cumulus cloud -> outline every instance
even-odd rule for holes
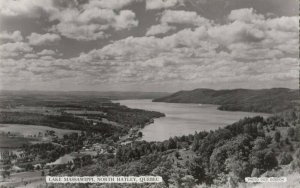
[[[40,17],[43,10],[44,11],[50,11],[53,9],[52,2],[51,0],[42,0],[44,1],[36,0],[15,0],[11,1],[1,0],[0,3],[0,15],[7,16],[14,16],[12,17],[19,16],[24,16],[33,18]]]
[[[217,40],[222,44],[223,44],[227,45],[231,43],[242,42],[251,42],[260,41],[264,39],[265,35],[264,31],[256,27],[257,26],[247,24],[243,22],[236,21],[227,25],[220,25],[209,28],[208,32],[211,37]]]
[[[115,30],[129,29],[138,26],[138,21],[136,20],[135,13],[130,10],[122,10],[118,13],[117,13],[110,9],[102,9],[94,7],[81,11],[74,9],[66,9],[56,14],[51,17],[52,20],[59,20],[59,23],[52,28],[52,31],[57,31],[62,35],[67,37],[79,40],[94,40],[102,38],[106,38],[110,35],[105,32],[111,28]]]
[[[6,53],[1,56],[7,58],[7,61],[0,61],[0,76],[8,83],[14,80],[21,84],[21,77],[29,83],[39,84],[46,83],[50,85],[71,84],[75,87],[78,84],[89,86],[100,86],[129,84],[146,86],[148,84],[193,83],[195,86],[217,84],[215,85],[234,84],[241,88],[241,83],[267,84],[277,86],[278,82],[287,84],[294,80],[298,81],[298,59],[298,17],[266,17],[257,13],[252,9],[232,10],[226,18],[225,23],[219,24],[202,17],[195,12],[179,10],[163,10],[158,24],[150,27],[145,36],[136,37],[131,36],[116,40],[99,48],[81,54],[77,57],[60,59],[56,56],[54,51],[45,49],[35,53],[28,44],[23,42],[9,43],[0,46],[0,51]],[[138,26],[135,13],[130,10],[121,10],[132,2],[128,0],[122,5],[118,6],[112,2],[107,4],[96,4],[90,7],[86,2],[77,6],[69,5],[60,5],[60,11],[50,15],[50,19],[55,25],[52,29],[64,36],[80,40],[94,40],[105,37],[109,31],[128,29]],[[37,44],[44,43],[42,35],[35,33],[33,38],[40,38],[32,41]],[[160,34],[165,34],[159,37],[154,37]],[[160,4],[157,9],[164,6]]]
[[[243,9],[239,9],[230,11],[232,12],[228,15],[228,19],[232,21],[237,21],[235,20],[246,22],[250,22],[254,20],[263,20],[264,18],[264,16],[259,14],[256,14],[253,8],[247,8]]]
[[[20,31],[17,31],[11,32],[4,31],[0,33],[0,41],[5,43],[6,42],[19,42],[23,40],[23,38]]]
[[[121,0],[123,1],[117,0],[92,0],[87,4],[83,6],[86,8],[92,8],[96,7],[104,9],[111,9],[118,10],[124,7],[129,5],[134,2],[143,1],[141,0]]]
[[[183,5],[184,3],[184,1],[182,0],[146,0],[146,9],[150,10],[157,9],[171,8],[176,6],[179,5]]]
[[[40,57],[41,60],[53,60],[55,59],[51,56],[46,56],[48,55]]]
[[[55,34],[48,33],[44,34],[32,33],[31,34],[30,36],[27,36],[27,38],[29,42],[29,44],[36,46],[50,45],[57,42],[61,40],[61,37],[59,35]]]
[[[51,50],[45,49],[37,53],[37,55],[44,56],[52,56],[56,54],[53,50]]]
[[[74,39],[83,40],[94,40],[110,36],[107,32],[112,32],[108,29],[118,30],[129,29],[137,26],[138,24],[135,13],[130,10],[121,10],[125,7],[134,2],[139,2],[143,0],[124,0],[120,1],[116,0],[101,0],[79,1],[65,1],[43,0],[44,1],[36,0],[18,0],[14,1],[0,1],[0,15],[9,16],[21,16],[33,18],[40,18],[43,16],[47,18],[51,22],[59,22],[54,25],[50,31],[54,31],[59,33],[64,36]]]
[[[206,19],[200,16],[195,12],[191,11],[177,10],[165,10],[162,14],[162,16],[160,22],[166,24],[182,24],[193,25],[198,26],[205,25],[209,24],[209,20]]]
[[[33,49],[27,43],[21,42],[17,42],[13,43],[8,43],[1,45],[0,46],[0,53],[1,57],[5,57],[3,58],[10,57],[15,57],[21,55],[25,53],[31,52]]]
[[[127,29],[134,27],[136,27],[138,25],[138,21],[136,20],[135,19],[135,13],[130,10],[122,10],[117,17],[116,15],[115,21],[112,25],[116,30]]]
[[[154,25],[149,28],[146,33],[146,36],[148,36],[162,34],[168,33],[168,32],[176,29],[176,27],[167,25],[168,24],[157,24],[159,25]]]
[[[177,25],[180,26],[184,25],[190,27],[192,27],[207,26],[211,24],[209,20],[205,18],[202,17],[195,12],[191,11],[179,10],[167,10],[163,11],[161,16],[160,19],[160,24],[151,26],[146,33],[146,36],[151,36],[151,35],[155,36],[155,35],[168,33],[170,31],[175,30]]]
[[[29,54],[25,54],[24,57],[26,59],[33,59],[38,58],[38,55],[30,53]]]
[[[134,82],[138,80],[142,82],[161,82],[186,80],[197,83],[213,83],[240,82],[250,80],[254,82],[275,82],[274,80],[291,80],[295,79],[297,75],[293,70],[297,65],[297,53],[287,49],[297,49],[297,32],[293,30],[297,25],[293,17],[286,18],[266,18],[256,14],[254,11],[250,11],[251,16],[256,19],[251,21],[244,19],[237,20],[233,19],[228,23],[222,25],[218,24],[210,24],[197,26],[193,29],[184,29],[169,36],[158,38],[152,36],[144,37],[129,37],[115,42],[97,50],[93,50],[78,57],[75,61],[90,66],[89,70],[83,71],[92,77],[97,72],[104,69],[109,71],[110,75],[102,74],[107,82]],[[280,27],[283,21],[286,23],[291,22],[293,26],[286,30]],[[287,51],[289,51],[291,58],[287,58]],[[214,75],[214,80],[210,79],[212,74]],[[273,66],[275,62],[277,66]]]
[[[299,17],[293,16],[295,17],[287,17],[283,16],[285,17],[281,17],[267,20],[266,23],[269,28],[276,30],[287,32],[297,32],[299,29],[298,20],[299,22]]]

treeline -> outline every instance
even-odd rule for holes
[[[76,107],[80,108],[85,107],[96,107],[104,103],[105,105],[112,102],[107,98],[95,95],[90,95],[82,93],[80,94],[72,94],[61,92],[55,93],[57,92],[39,92],[29,91],[25,92],[19,91],[3,91],[0,93],[1,99],[0,105],[2,108],[22,106],[46,107]]]
[[[49,162],[53,162],[60,157],[67,153],[67,149],[64,147],[60,145],[51,143],[38,143],[36,144],[24,145],[22,148],[24,157],[22,159],[23,162],[33,162],[37,160],[41,160],[45,162],[43,163]]]
[[[110,108],[102,109],[103,113],[104,112],[108,114],[104,117],[110,121],[113,121],[121,124],[127,126],[131,127],[138,126],[143,127],[148,123],[149,123],[155,118],[157,118],[165,116],[165,114],[159,112],[142,110],[140,109],[134,109],[128,108],[124,106],[120,106],[119,108]]]
[[[118,127],[103,123],[99,122],[98,121],[97,125],[93,125],[91,122],[84,119],[69,114],[57,115],[47,115],[35,113],[19,112],[0,112],[0,123],[14,124],[35,125],[47,126],[55,128],[64,129],[76,130],[89,131],[93,131],[98,133],[102,133],[103,135],[110,136],[114,134],[116,132],[122,131],[122,127]]]

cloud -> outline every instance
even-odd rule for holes
[[[294,80],[296,76],[294,69],[297,65],[297,54],[289,49],[297,49],[297,32],[293,28],[298,26],[293,17],[286,18],[273,18],[273,19],[252,15],[256,20],[249,21],[245,19],[237,20],[232,19],[230,22],[223,24],[210,24],[197,26],[193,29],[183,29],[171,35],[160,38],[151,36],[139,37],[130,37],[117,41],[102,48],[93,50],[88,53],[81,54],[75,61],[79,63],[75,67],[80,70],[80,64],[88,65],[83,72],[94,78],[98,71],[108,70],[109,74],[101,73],[101,82],[107,82],[120,83],[124,82],[134,83],[137,81],[145,83],[159,83],[171,81],[188,81],[192,83],[207,84],[211,83],[215,84],[220,83],[239,83],[248,81],[261,83],[266,82],[273,84],[279,80]],[[285,31],[280,27],[282,23],[290,23],[294,25]],[[96,76],[94,82],[99,84],[98,79]],[[211,75],[214,75],[214,79],[211,79]],[[155,25],[156,28],[162,25]],[[256,14],[253,10],[251,14]]]
[[[40,59],[43,60],[53,60],[55,59],[51,56],[46,56],[48,55],[45,56],[41,56]]]
[[[7,16],[22,16],[32,18],[46,18],[49,23],[54,23],[49,31],[57,32],[66,37],[79,40],[84,40],[86,41],[99,39],[109,37],[112,30],[130,29],[138,25],[138,21],[134,12],[130,10],[121,10],[126,6],[130,5],[134,2],[142,2],[142,0],[124,0],[120,1],[116,0],[103,0],[77,1],[65,1],[43,0],[44,1],[36,0],[18,0],[14,1],[0,1],[0,14]]]
[[[103,31],[99,30],[99,25],[94,24],[86,25],[77,25],[73,23],[60,23],[51,29],[53,30],[51,31],[56,31],[60,33],[62,35],[68,38],[75,39],[81,41],[86,41],[95,40],[99,39],[106,38],[111,35],[107,34],[106,35]]]
[[[263,20],[265,16],[258,14],[255,13],[253,8],[245,8],[243,9],[232,10],[230,14],[228,15],[228,19],[232,21],[237,21],[235,20],[246,22],[250,22],[254,20]]]
[[[44,56],[52,56],[56,54],[57,53],[52,50],[45,49],[37,53],[37,55]]]
[[[121,10],[119,14],[115,19],[115,23],[113,23],[113,26],[116,30],[129,29],[138,25],[138,21],[136,20],[135,19],[135,13],[130,10]]]
[[[299,22],[299,17],[296,16],[292,17],[287,17],[283,16],[285,17],[281,17],[267,20],[266,23],[269,28],[275,30],[283,31],[288,32],[297,32],[299,29],[298,20]]]
[[[60,22],[56,25],[50,30],[61,33],[61,35],[78,40],[82,40],[86,41],[99,39],[106,38],[111,35],[105,33],[110,29],[119,30],[126,29],[130,29],[138,25],[138,21],[136,20],[135,13],[130,10],[122,10],[118,13],[117,13],[110,9],[102,9],[94,7],[81,11],[74,9],[66,9],[56,14],[51,17],[52,20],[57,20]]]
[[[17,42],[13,43],[8,43],[1,45],[0,46],[0,54],[2,58],[13,57],[15,57],[21,55],[25,53],[31,52],[33,49],[27,43],[21,42]]]
[[[8,43],[0,46],[1,55],[6,61],[0,61],[0,76],[4,84],[13,83],[17,86],[24,85],[57,87],[63,85],[70,88],[80,86],[90,89],[112,86],[135,86],[147,87],[151,85],[161,85],[161,88],[168,88],[171,83],[181,83],[176,89],[182,85],[205,86],[220,86],[233,85],[241,88],[245,83],[252,83],[255,87],[264,86],[292,85],[291,82],[298,81],[298,59],[298,17],[269,17],[258,14],[252,9],[232,10],[224,21],[220,23],[204,18],[195,12],[180,10],[163,10],[157,24],[150,27],[144,36],[131,36],[113,40],[108,44],[80,54],[79,56],[70,58],[55,56],[55,51],[34,47],[38,52],[34,51],[30,44],[46,44],[45,38],[51,41],[50,37],[35,33],[28,37],[29,43],[22,42]],[[93,1],[86,3],[74,4],[69,1],[61,4],[54,4],[49,12],[49,19],[54,25],[51,31],[73,39],[86,41],[104,38],[116,31],[126,30],[138,26],[138,21],[134,12],[130,10],[121,10],[132,2],[128,0],[124,5],[118,6],[112,2],[107,4],[96,4],[91,7]]]
[[[38,55],[30,53],[29,54],[25,54],[24,57],[26,59],[34,59],[38,58]]]
[[[148,36],[168,33],[169,31],[177,29],[176,28],[176,26],[182,26],[183,25],[191,27],[203,26],[207,26],[211,24],[209,20],[200,16],[195,12],[191,11],[177,10],[165,10],[162,14],[160,20],[160,24],[151,26],[146,33],[146,36]]]
[[[157,24],[159,25],[154,25],[149,28],[146,33],[146,36],[148,36],[162,34],[168,33],[168,32],[176,29],[176,27],[167,25],[165,24]]]
[[[177,10],[165,10],[162,14],[160,21],[164,24],[182,24],[198,26],[205,25],[209,24],[209,20],[206,19],[200,16],[195,12],[191,11]]]
[[[265,37],[265,32],[254,25],[250,25],[245,23],[246,22],[235,21],[235,22],[225,25],[220,25],[209,28],[208,32],[210,36],[211,37],[215,39],[219,42],[224,45],[228,45],[232,43],[241,42],[258,42],[264,39]]]
[[[11,32],[4,31],[0,33],[0,41],[3,42],[19,42],[23,40],[23,38],[20,31],[17,31]]]
[[[0,15],[7,16],[11,16],[15,17],[18,16],[24,16],[32,18],[35,18],[40,17],[42,12],[49,11],[53,9],[52,2],[51,0],[42,0],[44,1],[36,0],[12,0],[7,1],[5,0],[1,0],[0,3]]]
[[[123,1],[117,0],[92,0],[87,4],[83,6],[87,9],[97,7],[97,8],[108,9],[118,10],[135,2],[142,1],[140,0],[121,0]]]
[[[55,34],[48,33],[44,34],[32,33],[31,34],[30,36],[27,36],[27,38],[29,42],[29,44],[36,46],[50,45],[57,42],[61,40],[61,37],[59,35]]]
[[[183,5],[184,3],[184,1],[182,0],[146,0],[146,9],[149,10],[162,9],[166,8],[165,9],[174,7],[178,5]]]

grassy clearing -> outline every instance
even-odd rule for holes
[[[29,142],[34,141],[34,139],[21,137],[9,137],[0,135],[0,148],[16,148],[20,147],[24,144],[28,144]]]
[[[32,137],[36,136],[36,138],[39,134],[40,132],[43,136],[47,131],[55,131],[55,135],[59,136],[57,137],[61,137],[65,134],[69,134],[75,132],[80,133],[80,131],[73,130],[61,129],[44,126],[31,125],[13,124],[0,124],[0,132],[3,132],[8,133],[8,132],[16,134],[21,136],[28,137]]]
[[[0,188],[1,186],[8,187],[19,187],[17,188],[26,187],[30,187],[32,188],[40,186],[38,185],[44,184],[45,186],[45,177],[41,176],[41,171],[33,171],[29,172],[24,172],[11,174],[10,178],[5,179],[3,182],[0,182]]]

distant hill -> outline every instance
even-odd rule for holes
[[[260,112],[272,113],[279,112],[292,108],[295,104],[299,104],[299,91],[285,88],[273,88],[271,89],[252,90],[246,89],[220,90],[204,89],[197,89],[189,91],[180,91],[168,96],[159,98],[153,100],[153,102],[182,103],[214,104],[219,105],[219,110],[237,111]]]
[[[25,90],[13,91],[4,90],[0,91],[0,96],[4,95],[17,96],[44,96],[57,98],[58,97],[72,97],[83,98],[94,97],[112,100],[131,99],[151,99],[163,97],[169,95],[170,95],[170,93],[164,92],[151,92],[129,91],[37,91]]]

